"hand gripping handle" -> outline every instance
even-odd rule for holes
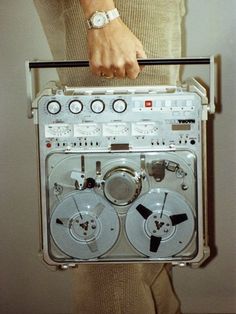
[[[190,57],[180,58],[170,58],[148,59],[139,59],[138,61],[139,65],[147,66],[164,65],[210,65],[210,99],[208,109],[210,113],[215,113],[214,94],[215,96],[214,89],[215,84],[214,81],[214,57],[212,56],[210,57],[200,57],[194,58]],[[45,68],[58,68],[81,67],[89,67],[89,61],[85,60],[69,60],[67,61],[26,61],[26,73],[27,95],[27,99],[29,106],[29,110],[28,117],[32,119],[32,103],[33,99],[32,84],[32,69]]]

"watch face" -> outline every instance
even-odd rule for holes
[[[92,22],[93,27],[98,28],[102,28],[106,23],[107,25],[107,18],[104,12],[98,12],[94,14],[91,19],[91,24]]]

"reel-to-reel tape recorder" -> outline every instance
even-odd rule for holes
[[[49,264],[64,267],[73,266],[79,263],[134,262],[168,262],[179,265],[200,264],[210,253],[207,245],[206,214],[206,122],[208,108],[205,90],[195,80],[185,86],[177,87],[169,86],[98,88],[61,88],[54,85],[49,86],[40,93],[33,102],[33,110],[38,133],[41,197],[42,239],[44,260]]]

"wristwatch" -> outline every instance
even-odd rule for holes
[[[107,24],[120,16],[118,11],[116,8],[106,12],[102,11],[97,11],[87,20],[88,28],[91,29],[97,29],[102,28]]]

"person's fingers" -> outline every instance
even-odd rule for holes
[[[102,66],[100,68],[102,75],[103,76],[107,78],[113,78],[114,76],[113,70],[112,66],[109,61],[109,58],[105,58],[105,61],[102,62]]]
[[[99,59],[92,57],[90,57],[89,60],[90,71],[95,75],[100,76],[102,75],[102,64],[99,60],[98,62]]]
[[[138,76],[140,72],[140,68],[136,58],[136,56],[131,59],[127,60],[125,66],[126,76],[131,79],[136,79]]]
[[[125,78],[126,73],[125,70],[125,63],[123,59],[124,58],[118,57],[117,58],[114,62],[112,67],[113,75],[117,78],[121,79]]]
[[[141,71],[144,67],[145,66],[139,66],[137,59],[141,58],[139,59],[147,58],[147,56],[145,52],[141,43],[142,42],[137,41],[136,51],[136,55],[131,61],[126,63],[126,74],[128,78],[132,79],[136,79]]]
[[[141,43],[140,42],[140,46],[139,44],[137,48],[136,55],[137,59],[146,59],[147,57],[146,53],[145,52]],[[140,70],[142,71],[143,70],[145,66],[140,66]]]
[[[111,65],[109,61],[110,60],[110,56],[105,54],[102,55],[96,51],[95,53],[93,52],[89,53],[89,61],[90,69],[93,75],[100,76],[110,78],[114,77],[113,70]]]
[[[98,76],[102,76],[108,78],[114,77],[119,78],[124,78],[126,73],[125,68],[125,64],[122,58],[116,58],[118,59],[114,61],[113,64],[110,64],[106,61],[97,61],[100,59],[98,58],[91,57],[90,62],[90,69],[93,74]],[[106,59],[108,60],[111,58],[107,57]]]

